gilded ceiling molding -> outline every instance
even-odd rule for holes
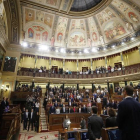
[[[86,28],[87,34],[87,38],[90,39],[90,34],[88,22],[88,19],[85,19]]]
[[[37,9],[37,7],[41,9],[39,10],[43,10],[44,9],[52,11],[54,14],[57,14],[61,16],[63,15],[64,17],[65,15],[71,17],[77,17],[82,18],[91,16],[91,15],[99,13],[101,11],[107,7],[112,1],[113,0],[102,0],[99,4],[92,8],[88,10],[80,12],[76,12],[70,11],[69,12],[60,10],[59,8],[55,8],[44,5],[37,3],[31,2],[33,1],[24,0],[20,0],[20,1],[22,5],[27,5],[25,6],[33,5],[30,7],[34,8],[36,7]]]
[[[6,20],[8,20],[8,24],[10,24],[10,23],[12,24],[8,26],[10,27],[9,30],[10,30],[8,34],[10,33],[9,37],[9,41],[12,43],[17,44],[19,44],[19,18],[18,11],[17,0],[9,0],[5,1],[5,3],[6,15],[10,16],[6,18],[11,18]]]
[[[6,48],[10,46],[9,40],[8,39],[5,33],[5,29],[3,25],[2,19],[0,17],[0,43],[5,51],[6,51]]]
[[[121,0],[123,1],[129,5],[130,6],[137,10],[139,13],[140,11],[140,6],[137,5],[137,3],[136,5],[134,1],[130,0]]]

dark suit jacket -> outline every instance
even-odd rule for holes
[[[111,103],[111,107],[114,109],[117,109],[117,104],[115,103]]]
[[[86,121],[84,120],[83,119],[80,123],[81,129],[86,129]]]
[[[28,113],[28,117],[26,119],[26,112],[24,112],[23,119],[24,121],[28,121],[29,119],[29,111]]]
[[[35,113],[33,111],[33,115],[31,120],[31,111],[29,114],[29,121],[30,121],[34,122],[35,120]]]
[[[85,107],[84,109],[83,107],[81,111],[84,113],[87,113],[87,108]]]
[[[49,112],[51,113],[49,114],[54,113],[55,113],[55,107],[51,108],[53,107],[51,105]]]
[[[116,127],[117,125],[116,117],[108,117],[106,120],[106,127]]]
[[[129,97],[123,100],[123,101],[119,103],[118,110],[118,112],[117,121],[119,129],[122,131],[122,140],[140,140],[140,103],[139,103],[132,98]]]
[[[89,117],[88,120],[88,126],[89,140],[95,140],[96,138],[100,138],[101,136],[101,130],[103,126],[103,122],[102,118],[97,116],[98,115],[93,115]]]
[[[65,107],[65,112],[63,110],[63,106],[60,111],[60,113],[61,113],[67,113],[67,109]]]
[[[6,101],[4,102],[3,100],[1,103],[1,108],[4,109],[5,109],[6,105]]]

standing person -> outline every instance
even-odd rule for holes
[[[39,126],[39,113],[38,111],[35,117],[35,131],[38,132]]]
[[[30,123],[31,125],[31,129],[33,132],[33,126],[35,119],[35,114],[33,109],[31,109],[31,112],[29,114],[29,119],[28,130],[29,132],[30,127]]]
[[[125,99],[121,102],[119,103],[118,110],[117,123],[119,128],[122,132],[122,140],[140,140],[140,103],[139,103],[132,98],[133,92],[134,91],[133,87],[129,86],[126,86],[123,91],[123,93],[125,97]]]
[[[68,128],[70,124],[69,125],[70,119],[69,120],[68,115],[66,115],[66,117],[63,123],[63,127],[64,129],[68,129]]]
[[[81,120],[80,125],[81,129],[86,129],[86,122],[84,117],[85,116],[81,117]]]
[[[27,125],[29,118],[29,113],[27,108],[24,114],[24,120],[23,118],[24,124],[24,130],[27,130]]]
[[[24,113],[26,112],[25,107],[24,107],[22,111],[21,120],[21,124],[23,122],[24,118]],[[24,128],[24,127],[23,126],[23,128]]]
[[[101,135],[101,130],[103,126],[103,122],[102,118],[97,116],[97,108],[98,107],[94,106],[92,108],[92,117],[91,115],[88,119],[88,126],[89,140],[96,140],[96,138],[100,139]]]

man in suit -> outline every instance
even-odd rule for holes
[[[53,104],[52,103],[52,107],[51,105],[49,112],[51,113],[49,114],[54,114],[55,112],[55,108]]]
[[[4,112],[6,105],[6,97],[3,97],[3,99],[1,103],[1,107]]]
[[[29,119],[28,130],[29,132],[30,125],[31,123],[31,129],[33,132],[33,126],[35,119],[35,114],[33,109],[31,109],[31,112],[29,114]]]
[[[126,86],[123,91],[123,93],[125,97],[125,99],[121,102],[119,104],[118,108],[118,112],[117,121],[119,129],[122,131],[122,140],[140,140],[140,103],[139,103],[132,98],[133,93],[134,89],[130,86]]]
[[[84,103],[82,110],[82,113],[87,113],[87,109]]]
[[[60,111],[60,113],[66,113],[66,111],[65,104],[64,104]]]
[[[77,104],[74,99],[73,106],[76,106],[77,108]]]
[[[101,135],[101,130],[103,126],[103,122],[102,118],[97,116],[97,108],[98,107],[94,106],[92,108],[92,114],[93,112],[92,117],[91,115],[88,119],[88,126],[89,140],[96,140],[96,138],[100,139]]]
[[[113,109],[117,109],[117,105],[113,99],[111,105],[111,106]]]
[[[57,101],[55,101],[54,106],[57,107],[58,107],[58,105]]]
[[[24,124],[24,130],[27,130],[27,125],[29,118],[29,113],[27,108],[24,114],[23,120]]]

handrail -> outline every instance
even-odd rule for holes
[[[39,118],[39,132],[41,132],[41,124],[40,126],[41,122],[41,118],[40,116]],[[40,98],[40,102],[39,111],[39,117],[40,115],[41,113],[41,100]]]
[[[16,135],[16,132],[20,129],[20,125],[21,115],[19,112],[17,115],[12,121],[10,128],[9,127],[9,132],[8,132],[6,140],[11,140],[12,137],[15,133]]]

